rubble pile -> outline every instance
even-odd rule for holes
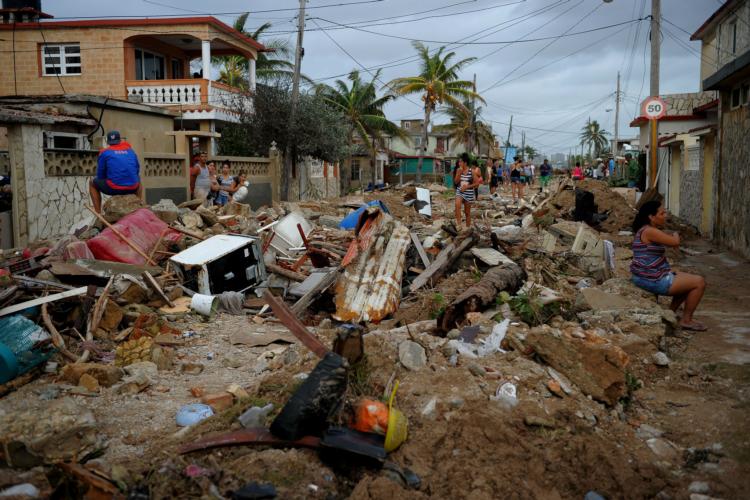
[[[596,229],[569,219],[576,201],[569,181],[557,179],[547,191],[535,190],[518,204],[503,194],[480,193],[472,229],[455,227],[452,190],[439,185],[391,187],[368,195],[316,202],[285,203],[256,210],[234,202],[222,208],[163,200],[149,207],[128,196],[110,198],[103,209],[56,242],[44,242],[3,254],[0,317],[24,318],[0,329],[1,379],[0,461],[12,469],[54,468],[59,485],[26,473],[16,476],[44,496],[72,485],[81,493],[157,498],[386,497],[581,497],[594,489],[607,497],[669,497],[681,491],[679,450],[662,435],[636,436],[631,427],[647,420],[634,403],[638,389],[669,365],[666,339],[677,326],[676,317],[627,281],[628,254],[616,234],[631,224],[633,210],[623,198],[595,180],[578,183],[609,216]],[[18,486],[19,480],[0,475],[0,490]]]

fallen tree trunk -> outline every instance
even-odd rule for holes
[[[489,269],[478,283],[470,287],[450,303],[442,314],[437,318],[437,330],[443,334],[461,324],[464,320],[467,313],[483,310],[495,302],[498,294],[503,290],[515,291],[521,286],[525,273],[518,265],[510,261]]]

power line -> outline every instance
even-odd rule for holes
[[[567,34],[530,39],[526,39],[503,41],[477,42],[466,42],[461,45],[495,45],[517,43],[524,43],[569,37],[586,34],[632,23],[641,21],[646,18],[634,19],[613,24]],[[346,25],[318,17],[317,19],[339,26],[344,26],[354,30],[385,37],[399,39],[414,42],[442,44],[445,45],[453,43],[448,41],[429,40],[423,39],[417,39],[382,33],[363,29],[358,27]]]
[[[508,84],[520,79],[531,74],[575,55],[599,43],[605,39],[612,37],[625,30],[627,26],[616,31],[612,34],[608,34],[592,43],[574,51],[562,57],[524,73],[512,79],[498,83],[495,87]]]
[[[464,40],[471,39],[480,39],[500,31],[504,25],[517,21],[520,24],[540,14],[550,10],[561,4],[568,2],[572,0],[558,0],[554,3],[543,7],[517,17],[513,18],[507,20],[489,27],[483,28],[478,31],[457,40],[447,45],[446,48],[451,49],[456,49],[465,45]],[[382,69],[400,66],[419,60],[419,55],[396,59],[383,64],[369,67],[369,69]],[[344,73],[320,78],[313,80],[317,82],[340,77],[348,75]],[[495,30],[481,36],[487,29],[495,29]],[[431,52],[437,52],[440,48],[435,48]]]
[[[118,19],[141,18],[158,18],[185,17],[180,14],[156,14],[145,16],[127,16],[123,15],[113,16],[81,16],[57,17],[54,19],[61,20],[90,19]],[[307,10],[328,8],[377,3],[383,2],[386,0],[361,0],[361,1],[313,6],[306,7]],[[233,16],[242,15],[248,11],[241,11],[239,12],[202,13],[200,14],[204,16]],[[254,11],[255,14],[275,12],[297,11],[297,8],[279,8],[277,9],[270,9]]]
[[[539,54],[555,42],[560,38],[555,38],[538,50],[530,57],[526,59],[500,79],[484,89],[483,92],[490,90],[508,79],[508,77],[532,60]],[[585,15],[582,19],[575,23],[566,30],[561,37],[580,24],[587,17],[598,9],[603,4],[599,3],[592,11]],[[559,18],[563,15],[579,6],[585,0],[583,0],[572,6],[572,7],[555,17],[551,22]]]

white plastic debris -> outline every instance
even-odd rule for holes
[[[496,395],[490,397],[491,400],[496,401],[502,406],[508,409],[515,407],[518,403],[516,386],[510,382],[506,382],[499,387],[496,392]]]
[[[482,357],[498,352],[504,353],[505,352],[500,346],[507,332],[510,321],[506,319],[501,322],[496,324],[493,328],[491,334],[484,340],[482,345],[480,345],[477,351],[477,356]]]

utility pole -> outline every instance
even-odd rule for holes
[[[282,187],[281,200],[289,200],[289,186],[292,175],[292,167],[293,163],[291,141],[291,130],[294,124],[295,120],[296,109],[299,97],[299,88],[302,58],[304,54],[303,43],[303,39],[305,24],[305,6],[306,0],[299,0],[298,30],[297,37],[297,43],[295,53],[295,63],[292,87],[291,103],[288,122],[287,135],[287,142],[284,153],[284,178],[282,181]]]
[[[474,95],[472,97],[472,127],[473,141],[472,148],[477,148],[477,157],[481,153],[479,145],[479,141],[477,135],[476,96],[476,73],[474,73],[473,78],[473,91]]]
[[[619,121],[620,99],[620,74],[618,70],[617,77],[616,104],[615,111],[614,137],[614,143],[612,149],[612,154],[614,158],[617,154],[618,150],[619,130]]]
[[[650,94],[653,98],[659,96],[660,51],[661,33],[660,35],[661,15],[661,0],[652,0],[651,21],[650,27],[651,45],[650,78]],[[649,187],[656,187],[657,181],[656,177],[658,160],[658,120],[650,120],[651,124],[650,145],[650,160],[649,164],[650,174],[650,183]]]
[[[522,131],[522,142],[521,153],[521,157],[525,157],[525,131]],[[525,161],[525,158],[524,159]]]
[[[512,127],[513,115],[511,115],[510,120],[507,139],[506,144],[506,146],[504,150],[505,152],[505,158],[502,159],[506,161],[508,157],[507,152],[511,145],[510,142]]]

